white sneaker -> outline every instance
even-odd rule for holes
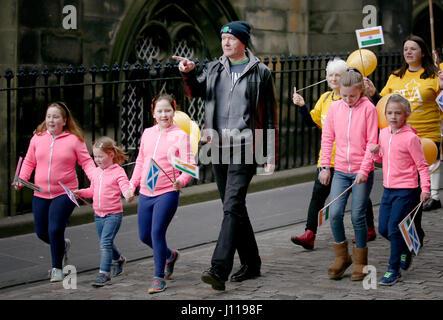
[[[71,243],[70,239],[66,238],[65,241],[65,250],[63,260],[63,266],[64,268],[67,264],[68,266],[68,261],[69,259],[68,254],[71,244]]]
[[[51,275],[50,282],[59,282],[64,280],[62,269],[52,268],[51,271]]]

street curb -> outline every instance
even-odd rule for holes
[[[254,176],[248,189],[248,193],[252,193],[277,188],[306,182],[314,180],[316,166],[312,165],[293,169],[278,171],[270,175],[258,175]],[[33,213],[19,215],[0,219],[0,238],[5,238],[34,232],[34,224]],[[183,189],[180,197],[179,206],[183,206],[201,202],[219,199],[219,195],[215,182],[205,184],[190,186]],[[93,222],[94,220],[92,207],[82,206],[79,208],[75,208],[69,222],[69,227]],[[137,214],[137,210],[138,196],[134,201],[128,204],[123,201],[123,208],[125,216]]]

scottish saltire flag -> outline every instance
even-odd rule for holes
[[[199,169],[197,165],[193,165],[179,159],[179,158],[172,156],[171,158],[173,167],[180,171],[184,172],[190,175],[195,179],[199,179]]]
[[[71,201],[78,207],[80,207],[75,197],[75,196],[72,191],[68,188],[62,183],[59,181],[58,183],[60,184],[68,196]]]
[[[356,33],[358,44],[360,49],[362,48],[384,44],[384,40],[382,28],[381,26],[376,26],[378,27],[373,27],[364,29],[360,29],[355,31]]]
[[[159,174],[161,169],[158,166],[151,158],[150,164],[145,182],[144,184],[149,191],[153,194],[155,190],[158,179]]]
[[[407,245],[409,250],[414,252],[417,256],[420,246],[420,241],[413,221],[411,221],[411,214],[410,214],[399,224],[399,228],[404,239]]]
[[[327,207],[320,210],[318,214],[318,225],[319,227],[326,223],[329,218],[329,204]]]

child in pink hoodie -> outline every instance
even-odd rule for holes
[[[105,136],[100,138],[94,143],[93,148],[94,159],[97,165],[90,178],[91,184],[89,188],[75,191],[76,196],[89,198],[93,198],[93,205],[96,227],[100,242],[101,260],[99,273],[92,285],[96,287],[101,287],[105,285],[111,284],[111,262],[113,266],[113,272],[112,276],[117,276],[122,273],[126,258],[121,255],[114,243],[114,240],[120,227],[123,215],[123,209],[120,195],[122,192],[128,203],[133,200],[133,189],[124,170],[120,165],[128,158],[123,150],[116,146],[115,142],[110,138]]]
[[[50,282],[56,282],[63,280],[62,266],[67,264],[67,254],[71,243],[69,239],[64,238],[65,229],[75,206],[59,183],[66,185],[69,189],[74,190],[78,188],[78,181],[75,166],[77,162],[90,178],[95,167],[94,163],[88,151],[81,131],[67,106],[62,102],[54,102],[49,105],[46,111],[45,119],[35,130],[21,168],[19,177],[24,180],[28,180],[35,169],[34,183],[41,188],[41,192],[35,191],[32,202],[32,209],[34,216],[34,223],[35,231],[39,239],[50,245],[52,261],[52,268],[50,272]],[[14,183],[14,188],[19,189],[24,186],[19,183]]]
[[[398,225],[415,206],[420,201],[424,203],[430,198],[430,174],[417,131],[407,124],[406,121],[411,112],[409,101],[399,94],[394,94],[388,99],[385,110],[385,116],[390,126],[381,130],[378,145],[372,146],[371,151],[375,160],[383,163],[383,179],[384,191],[380,206],[379,217],[379,233],[390,241],[391,249],[388,270],[378,283],[381,285],[394,285],[401,277],[400,269],[407,270],[410,265],[412,257],[401,235]],[[419,188],[417,169],[420,175],[421,193]]]
[[[171,277],[175,263],[179,256],[179,251],[167,248],[166,237],[167,228],[177,210],[179,197],[179,190],[193,178],[187,173],[180,174],[171,164],[171,156],[175,156],[188,163],[195,164],[195,160],[191,148],[189,136],[173,122],[174,113],[176,108],[175,101],[169,94],[163,94],[154,98],[151,106],[152,112],[157,124],[152,127],[146,129],[143,133],[134,171],[130,181],[135,188],[140,185],[140,193],[138,205],[138,215],[139,235],[142,242],[153,248],[155,267],[154,278],[152,284],[148,289],[149,294],[166,290],[166,280]],[[146,184],[151,158],[164,170],[159,173],[155,190],[152,194]]]
[[[331,228],[334,239],[333,247],[335,255],[335,259],[328,271],[328,276],[332,279],[340,279],[345,271],[353,262],[349,254],[343,221],[345,208],[350,191],[338,198],[346,189],[352,185],[352,198],[351,217],[355,234],[355,245],[353,249],[354,263],[354,269],[351,276],[351,280],[362,280],[365,276],[363,269],[367,262],[368,249],[366,245],[367,239],[366,210],[368,198],[372,188],[374,176],[374,166],[369,148],[377,143],[378,129],[378,121],[376,108],[368,98],[364,96],[364,86],[363,77],[357,69],[349,69],[340,77],[340,94],[342,99],[331,103],[323,128],[321,146],[322,151],[321,162],[322,170],[319,175],[319,181],[326,185],[330,183],[330,176],[331,156],[334,140],[336,144],[335,169],[331,184],[330,200],[339,198],[329,206]]]

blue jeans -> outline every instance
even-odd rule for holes
[[[167,229],[178,207],[179,196],[179,192],[173,191],[153,197],[151,197],[140,194],[138,205],[138,220],[139,236],[141,241],[153,249],[155,268],[154,276],[157,277],[164,278],[165,274],[164,272],[167,258],[172,255],[172,251],[167,247],[166,236]]]
[[[50,244],[50,248],[52,260],[52,268],[62,269],[62,263],[65,251],[64,233],[70,217],[74,209],[75,205],[66,194],[64,194],[52,199],[46,199],[34,196],[32,202],[32,208],[34,216],[34,226],[37,237],[46,243]]]
[[[97,216],[99,215],[94,215],[96,227],[100,243],[101,260],[100,265],[100,271],[110,272],[112,260],[118,260],[120,257],[120,253],[114,243],[115,236],[116,236],[121,224],[123,213],[117,213],[115,214],[108,214],[103,217]]]
[[[365,183],[357,184],[352,187],[351,219],[354,229],[357,248],[365,248],[367,241],[367,235],[366,212],[367,202],[373,185],[374,175],[373,171],[368,174],[368,178]],[[330,223],[335,243],[343,243],[346,239],[343,220],[345,209],[350,192],[350,190],[330,206]],[[330,200],[332,200],[339,196],[344,190],[351,186],[358,174],[349,174],[336,170],[335,171],[331,184]]]
[[[379,216],[379,233],[384,237],[390,241],[391,249],[389,263],[389,268],[398,271],[400,266],[400,257],[403,252],[409,252],[400,231],[398,225],[415,206],[419,201],[421,189],[420,188],[412,189],[393,189],[385,188],[380,205]]]

